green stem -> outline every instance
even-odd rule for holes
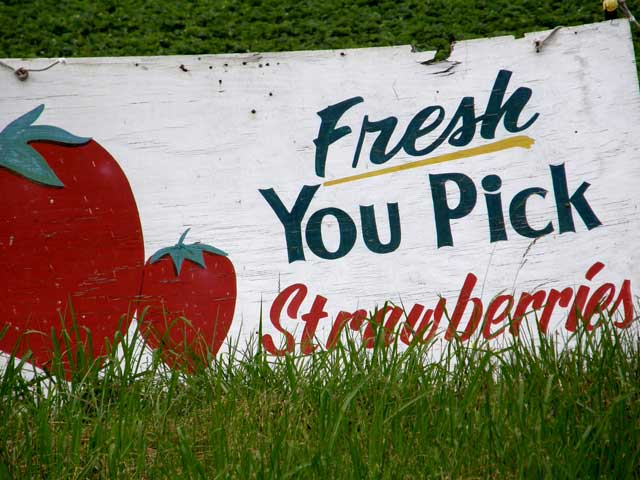
[[[187,234],[190,230],[190,228],[187,228],[182,234],[178,242],[177,246],[182,246],[184,242],[185,238]]]

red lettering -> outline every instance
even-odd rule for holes
[[[630,280],[626,279],[623,283],[618,298],[615,303],[610,312],[610,316],[617,310],[621,302],[623,303],[624,311],[624,318],[622,322],[614,322],[614,325],[619,328],[626,328],[630,326],[634,319],[634,311]]]
[[[368,314],[364,308],[355,312],[351,321],[349,324],[349,328],[354,331],[359,331],[367,318]]]
[[[509,295],[498,295],[491,303],[487,309],[483,329],[483,337],[488,340],[495,338],[504,332],[508,325],[508,324],[504,326],[494,333],[491,333],[491,326],[496,325],[504,321],[508,316],[514,301],[513,296]],[[506,304],[501,312],[499,309],[505,302]]]
[[[307,287],[302,284],[295,284],[286,288],[278,294],[271,307],[270,312],[270,319],[273,326],[281,333],[285,335],[286,343],[286,347],[282,349],[278,349],[275,345],[273,338],[269,333],[262,336],[262,342],[266,351],[272,355],[281,356],[287,353],[293,353],[295,349],[295,340],[292,334],[282,327],[280,320],[281,315],[285,305],[290,298],[293,297],[290,302],[286,312],[291,319],[297,318],[298,311],[307,294]]]
[[[482,317],[483,309],[482,301],[475,297],[471,298],[471,294],[478,278],[472,273],[468,273],[462,288],[455,308],[450,320],[450,323],[444,338],[449,341],[458,336],[457,328],[463,316],[469,301],[473,302],[473,309],[468,323],[463,333],[459,338],[462,342],[469,339],[478,326]]]
[[[520,325],[525,316],[532,311],[536,311],[544,306],[544,301],[546,297],[546,292],[542,291],[538,291],[533,294],[523,292],[517,305],[511,323],[510,332],[516,337],[519,333]],[[532,310],[529,310],[530,306]]]
[[[612,322],[618,328],[628,328],[635,320],[633,299],[630,280],[624,280],[616,297],[616,285],[610,282],[602,284],[597,288],[582,284],[576,289],[569,287],[560,290],[554,289],[521,293],[516,306],[514,295],[499,295],[490,301],[483,316],[484,306],[480,298],[472,295],[478,279],[471,271],[466,277],[460,290],[455,307],[449,319],[446,309],[447,300],[441,297],[433,310],[415,303],[407,315],[402,307],[386,304],[370,316],[364,308],[352,312],[340,311],[333,324],[325,345],[327,350],[335,348],[345,328],[360,332],[367,322],[362,337],[365,348],[373,348],[379,336],[384,335],[381,342],[384,347],[391,345],[399,329],[400,341],[407,345],[418,343],[427,344],[437,335],[443,316],[447,316],[448,322],[444,337],[448,341],[455,339],[467,341],[478,331],[487,340],[492,340],[508,331],[518,337],[523,320],[529,313],[536,313],[539,333],[546,334],[552,319],[558,308],[568,308],[564,328],[573,333],[581,320],[588,332],[600,326],[605,318],[612,318],[621,309],[622,320]],[[307,296],[308,290],[304,284],[298,283],[285,288],[275,299],[269,312],[270,321],[274,329],[283,336],[284,345],[277,346],[272,335],[266,334],[260,339],[268,354],[281,356],[295,351],[296,342],[293,334],[282,326],[284,312],[292,320],[298,319],[300,309]],[[305,323],[300,344],[301,354],[308,355],[322,348],[315,338],[321,320],[329,315],[325,309],[329,299],[316,295],[309,310],[299,318]],[[590,281],[606,267],[602,262],[596,262],[585,272],[585,280]]]
[[[323,318],[328,317],[328,313],[324,311],[327,300],[324,296],[317,295],[309,312],[302,315],[302,320],[306,323],[303,331],[301,345],[301,352],[306,355],[313,353],[318,346],[313,343],[319,320]]]
[[[333,325],[326,344],[326,349],[328,350],[334,348],[338,341],[341,333],[344,328],[351,319],[352,323],[351,329],[356,331],[360,329],[366,318],[367,314],[366,310],[360,309],[353,313],[344,311],[340,311]]]
[[[401,341],[409,346],[411,343],[411,338],[416,332],[415,328],[416,324],[420,319],[421,315],[424,310],[425,306],[418,304],[414,304],[406,319],[401,331],[400,336]],[[425,316],[429,315],[430,318],[432,312],[430,309],[425,312]]]
[[[418,329],[418,337],[420,342],[424,344],[429,343],[436,333],[445,310],[446,302],[445,298],[440,298],[440,299],[433,314],[433,322],[429,322],[432,315],[432,310],[430,309],[426,312]],[[423,335],[427,330],[430,325],[431,325],[429,332],[426,336]]]
[[[578,318],[583,318],[585,304],[590,290],[589,287],[583,285],[579,287],[575,297],[574,302],[569,311],[565,327],[569,332],[574,332],[576,329]],[[600,262],[596,262],[590,267],[585,276],[586,279],[590,281],[604,268],[604,264]],[[585,326],[588,331],[592,330],[593,327],[588,322]]]
[[[375,344],[376,334],[379,331],[378,328],[383,328],[384,340],[384,346],[389,346],[393,341],[392,335],[395,327],[402,317],[403,313],[404,313],[402,308],[397,306],[384,305],[381,309],[377,310],[371,320],[369,321],[364,333],[363,338],[366,348],[373,348]],[[390,314],[385,324],[384,320],[387,315],[388,312]]]
[[[547,301],[545,305],[538,323],[539,331],[546,334],[547,328],[556,305],[559,305],[564,308],[568,307],[573,297],[573,288],[568,287],[560,291],[555,289],[551,289],[547,297]]]
[[[591,325],[591,319],[597,312],[600,318],[602,318],[603,313],[612,301],[615,294],[615,286],[611,283],[606,283],[598,288],[593,294],[586,305],[582,319],[588,331],[599,325]]]
[[[428,343],[435,334],[444,313],[444,309],[446,302],[445,298],[441,298],[438,303],[435,312],[431,309],[427,309],[421,319],[421,315],[425,307],[416,303],[409,314],[400,336],[401,340],[408,345],[414,342]],[[424,335],[431,326],[428,334],[425,337]],[[419,319],[421,323],[416,327]]]

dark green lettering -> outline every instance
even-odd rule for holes
[[[301,230],[301,223],[313,197],[320,186],[321,185],[310,186],[304,185],[291,211],[289,212],[273,189],[263,189],[259,191],[274,211],[284,228],[289,263],[299,260],[305,260]]]
[[[533,195],[537,195],[543,198],[546,197],[547,190],[537,187],[533,187],[524,190],[515,195],[511,202],[509,210],[511,224],[518,234],[528,238],[537,238],[551,233],[554,229],[551,221],[543,229],[535,229],[531,227],[527,219],[526,212],[526,205],[529,198]]]
[[[321,123],[317,138],[313,140],[316,146],[315,163],[315,171],[317,176],[324,177],[328,150],[329,145],[333,143],[352,132],[352,129],[348,126],[336,127],[337,122],[346,111],[353,106],[364,101],[364,98],[358,96],[343,101],[325,108],[317,113],[321,119]]]
[[[587,182],[583,182],[573,195],[569,196],[566,174],[564,164],[555,166],[550,165],[556,205],[557,209],[559,225],[559,232],[563,233],[575,230],[572,212],[572,205],[574,207],[589,230],[600,226],[602,223],[597,217],[591,208],[584,195],[590,184]]]
[[[522,125],[518,126],[519,117],[532,95],[532,89],[524,87],[518,87],[505,103],[504,98],[506,91],[512,72],[507,70],[500,70],[495,81],[484,115],[479,118],[482,122],[480,133],[483,138],[488,139],[494,139],[497,126],[504,116],[504,125],[506,130],[513,133],[519,132],[529,128],[537,119],[540,113],[535,113],[529,120]]]
[[[401,239],[401,229],[398,205],[397,203],[389,203],[387,206],[389,221],[390,238],[388,243],[384,244],[380,241],[380,237],[377,227],[373,205],[367,206],[360,206],[360,210],[362,225],[362,229],[364,241],[368,249],[374,253],[383,254],[393,252],[399,247]]]
[[[355,244],[357,232],[355,224],[348,214],[342,210],[337,208],[325,208],[319,210],[312,215],[307,223],[306,232],[306,238],[309,248],[320,258],[331,260],[341,258],[348,254]],[[339,244],[337,249],[334,253],[327,250],[322,239],[321,226],[323,220],[326,215],[331,215],[335,217],[338,223],[339,231]]]
[[[450,220],[462,218],[470,213],[476,204],[477,192],[473,181],[466,175],[459,173],[448,173],[446,174],[430,174],[429,178],[431,189],[433,202],[437,236],[437,244],[438,248],[453,245]],[[451,208],[448,204],[447,199],[447,194],[445,184],[449,181],[455,182],[459,189],[460,193],[460,200],[458,204],[455,208]]]

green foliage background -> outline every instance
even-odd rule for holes
[[[7,0],[0,3],[0,57],[52,57],[193,54],[345,48],[411,44],[420,49],[438,49],[440,58],[447,56],[452,41],[509,34],[519,36],[526,32],[549,29],[559,25],[572,25],[603,21],[601,0],[298,0],[158,0],[150,1],[128,0],[112,1],[62,0]],[[640,0],[628,0],[628,6],[640,16]],[[640,45],[636,34],[636,52]]]

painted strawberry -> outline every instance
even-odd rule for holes
[[[168,365],[193,371],[197,366],[205,364],[209,356],[217,353],[226,337],[232,322],[236,299],[236,277],[234,268],[226,253],[214,247],[200,243],[184,244],[189,228],[182,235],[175,246],[161,249],[150,258],[145,266],[141,307],[139,311],[142,331],[151,347],[162,348],[162,358]]]
[[[33,125],[43,111],[43,104],[9,124],[0,134],[0,263],[2,270],[0,285],[0,325],[9,329],[0,340],[0,350],[22,357],[29,351],[33,352],[32,363],[45,368],[52,359],[51,333],[60,331],[62,318],[69,330],[76,323],[79,335],[71,335],[71,353],[76,352],[79,341],[91,348],[94,356],[103,355],[118,328],[125,333],[131,317],[132,303],[140,291],[144,262],[144,248],[140,222],[135,200],[126,177],[112,156],[92,139],[75,136],[62,129],[46,125]]]

